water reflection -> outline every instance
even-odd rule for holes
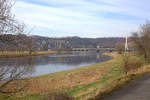
[[[100,54],[88,54],[82,53],[80,54],[68,54],[56,55],[58,54],[52,55],[39,56],[29,57],[11,58],[0,59],[0,65],[6,68],[12,68],[14,66],[24,67],[29,70],[27,72],[31,74],[34,76],[45,74],[57,72],[71,69],[84,66],[93,64],[98,62],[102,62],[110,59],[110,57]]]

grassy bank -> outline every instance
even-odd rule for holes
[[[23,51],[25,52],[21,51],[22,52],[14,51],[3,51],[5,52],[0,52],[0,58],[6,58],[19,57],[33,56],[43,55],[54,54],[59,54],[72,53],[71,51],[38,51],[32,52],[32,55],[31,53],[30,55],[28,51]]]
[[[7,51],[3,51],[5,52],[0,52],[0,58],[4,58],[15,57],[20,57],[31,56],[44,55],[51,54],[52,53],[56,53],[53,51],[42,51],[32,52],[32,55],[31,53],[30,55],[28,51],[20,52],[16,51],[12,52],[11,50],[11,52]]]
[[[108,55],[112,56],[115,58],[114,59],[104,62],[84,67],[62,72],[59,72],[51,74],[35,77],[29,79],[29,84],[26,90],[25,90],[21,93],[22,97],[18,98],[17,97],[13,97],[5,99],[6,100],[40,100],[51,92],[58,91],[56,92],[61,92],[73,97],[77,100],[89,100],[87,99],[97,100],[102,97],[106,94],[110,93],[115,90],[125,85],[129,82],[134,80],[137,79],[150,71],[150,65],[145,65],[137,70],[131,71],[126,75],[123,70],[123,65],[122,56],[117,54],[118,53],[109,53]]]
[[[5,52],[0,52],[0,58],[4,58],[15,57],[20,57],[33,56],[43,55],[54,54],[63,53],[61,54],[66,53],[71,53],[71,51],[58,51],[60,52],[56,51],[38,51],[32,52],[32,55],[31,53],[30,55],[28,51],[23,51],[25,52],[21,51],[21,52],[16,51],[12,52],[14,51],[3,51]]]

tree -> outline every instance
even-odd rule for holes
[[[148,21],[147,20],[146,24],[145,24],[140,27],[140,31],[136,32],[135,31],[132,35],[132,39],[135,45],[136,49],[140,55],[143,55],[145,59],[145,61],[149,62],[150,58],[150,44],[149,46],[150,42],[150,22]]]
[[[15,47],[12,48],[15,49],[16,47],[16,51],[20,51],[25,49],[29,51],[29,54],[32,54],[33,50],[33,41],[32,37],[29,37],[25,36],[28,37],[24,40],[24,44],[26,45],[19,47],[21,46],[17,46],[22,43],[18,43],[21,41],[18,42],[18,40],[21,40],[18,37],[22,36],[27,33],[29,34],[29,32],[24,31],[28,29],[25,29],[26,27],[24,23],[21,23],[16,20],[14,15],[11,12],[11,8],[12,8],[14,3],[13,2],[12,0],[0,0],[0,34],[16,34],[14,35],[15,37],[13,41],[9,41],[8,42],[6,38],[5,40],[3,39],[4,44],[5,43],[7,43],[11,44],[9,43],[14,42],[15,46]],[[13,37],[12,35],[11,39]],[[10,35],[5,35],[8,36]]]
[[[11,9],[13,5],[13,1],[11,0],[0,0],[0,34],[8,34],[6,33],[13,34],[11,33],[16,34],[14,33],[18,34],[23,32],[24,30],[24,24],[21,23],[16,20],[14,16],[11,12]]]
[[[18,22],[15,18],[15,17],[11,12],[12,6],[13,8],[14,2],[11,0],[0,0],[0,35],[3,35],[4,37],[4,34],[16,34],[16,36],[20,34],[24,34],[25,33],[24,29],[25,31],[25,25],[22,23]],[[4,42],[2,43],[6,43],[11,44],[11,42],[17,41],[17,39],[14,39],[14,41],[9,41],[10,37],[9,36],[11,35],[5,35],[5,39],[0,38],[2,39],[0,40]],[[15,49],[17,47],[8,47],[11,48]],[[12,39],[11,40],[14,38],[12,37],[11,37]]]
[[[9,32],[7,31],[11,29],[8,28],[7,30],[7,26],[10,26],[7,24],[11,21],[9,20],[12,20],[12,16],[10,11],[12,6],[12,3],[10,2],[7,1],[9,0],[0,0],[0,34],[6,33]]]
[[[25,33],[25,25],[17,21],[14,16],[11,12],[11,9],[13,5],[14,4],[12,0],[0,0],[0,35],[2,34],[17,34],[16,37],[17,37],[18,34],[22,34]],[[20,91],[25,87],[23,86],[16,88],[11,86],[13,85],[10,85],[15,83],[18,84],[19,81],[16,82],[14,81],[19,79],[26,74],[27,74],[28,70],[28,67],[15,65],[10,67],[8,67],[0,65],[0,93],[6,94],[19,92]],[[5,41],[8,43],[10,43],[10,41],[6,39]],[[18,40],[15,38],[16,42]],[[8,36],[10,35],[6,35]],[[12,87],[9,87],[10,86]]]
[[[24,41],[26,41],[26,47],[28,48],[29,54],[30,56],[34,50],[33,46],[34,44],[34,40],[32,36],[28,36],[30,37],[26,37],[28,38]]]
[[[11,66],[0,66],[0,83],[1,81],[0,88],[0,93],[7,95],[17,93],[24,89],[25,88],[27,84],[21,84],[19,80],[21,78],[25,75],[27,75],[28,71],[29,71],[29,67],[26,66],[22,66],[17,65],[13,66],[9,67]],[[13,85],[16,84],[16,87],[12,87],[12,85]],[[26,82],[28,81],[24,81],[24,83]]]
[[[28,58],[25,62],[24,59],[17,59],[13,62],[15,63],[7,63],[6,65],[5,61],[3,64],[3,60],[0,64],[0,94],[3,94],[7,96],[10,96],[17,93],[18,95],[21,92],[23,92],[21,91],[28,88],[26,88],[29,83],[29,79],[27,78],[23,79],[23,77],[26,77],[31,75],[35,70],[36,61],[34,57],[29,57],[31,58]]]
[[[115,47],[119,54],[123,54],[121,53],[123,52],[125,48],[124,49],[124,44],[122,43],[117,43]]]

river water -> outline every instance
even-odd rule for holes
[[[112,58],[110,57],[102,54],[90,53],[75,53],[73,54],[61,54],[45,55],[39,56],[27,57],[9,58],[1,58],[0,61],[0,66],[7,67],[9,69],[16,67],[20,69],[24,68],[28,70],[27,71],[28,75],[33,76],[37,76],[51,73],[63,71],[72,69],[77,68],[94,64],[100,62],[106,61]]]

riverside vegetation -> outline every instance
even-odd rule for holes
[[[12,57],[21,57],[30,56],[43,55],[52,54],[57,52],[54,51],[42,51],[32,52],[32,54],[28,54],[30,53],[28,51],[24,51],[20,52],[16,51],[12,52],[8,51],[3,51],[5,52],[0,52],[0,58],[2,58],[9,57],[7,58]]]
[[[108,53],[107,55],[114,57],[113,58],[113,59],[108,61],[81,68],[79,68],[67,71],[50,74],[36,77],[28,78],[28,84],[26,88],[27,89],[25,89],[19,93],[16,94],[12,94],[15,95],[7,98],[3,95],[0,96],[1,100],[46,100],[43,98],[47,98],[50,94],[55,93],[64,94],[74,98],[76,100],[96,100],[102,97],[106,94],[110,93],[115,90],[136,79],[137,79],[150,71],[150,65],[144,63],[143,57],[136,56],[133,54],[125,53],[121,55],[120,55],[116,53]],[[124,61],[128,59],[128,62]],[[16,86],[13,83],[14,87]]]

